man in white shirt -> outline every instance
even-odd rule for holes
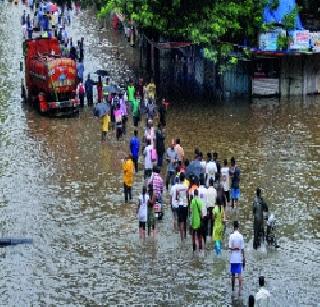
[[[208,161],[206,165],[206,185],[209,186],[209,180],[212,179],[213,179],[214,182],[215,180],[217,169],[216,162],[214,161],[212,161],[212,154],[210,153],[207,154],[208,160]]]
[[[180,139],[178,137],[175,142],[175,150],[177,154],[178,158],[178,161],[183,163],[184,161],[184,149],[181,147],[180,143]]]
[[[180,173],[180,183],[179,183],[175,185],[176,193],[176,199],[178,207],[178,218],[180,233],[181,241],[183,241],[186,237],[186,224],[188,205],[187,197],[188,193],[188,189],[184,183],[185,177],[184,173]]]
[[[228,208],[230,205],[230,170],[227,164],[227,159],[224,160],[224,165],[221,169],[221,176],[220,183],[224,189]]]
[[[170,193],[170,201],[172,213],[173,221],[174,230],[176,231],[177,230],[178,218],[178,207],[176,195],[176,184],[175,184],[171,186]]]
[[[143,153],[144,159],[144,179],[148,179],[151,177],[152,173],[153,166],[152,159],[152,151],[153,147],[151,144],[151,140],[147,140],[147,145],[144,149]]]
[[[201,221],[202,219],[202,223],[201,235],[203,239],[204,243],[204,250],[206,246],[206,241],[208,229],[207,208],[207,189],[204,185],[200,185],[198,189],[199,197],[203,204],[201,212],[202,214]]]
[[[259,279],[259,284],[260,288],[257,293],[255,298],[256,300],[256,305],[259,307],[267,307],[271,306],[270,299],[271,295],[269,291],[268,290],[264,288],[264,276],[260,276]]]
[[[238,221],[234,221],[234,233],[231,234],[229,238],[230,261],[230,267],[232,287],[232,291],[234,291],[235,285],[235,275],[238,274],[239,284],[239,294],[240,294],[243,284],[241,273],[242,269],[242,265],[244,267],[245,263],[244,248],[244,241],[243,237],[239,232],[239,223]]]
[[[214,181],[214,179],[210,179],[209,182],[209,186],[207,190],[206,197],[207,210],[208,224],[208,229],[209,231],[208,236],[212,236],[213,226],[213,215],[212,213],[214,208],[216,204],[217,192],[215,188],[213,187]]]

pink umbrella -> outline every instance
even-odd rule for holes
[[[56,12],[58,9],[57,5],[56,4],[52,4],[50,8],[51,13],[52,12]]]

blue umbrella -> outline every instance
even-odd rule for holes
[[[99,117],[100,118],[107,114],[109,111],[110,113],[110,107],[105,103],[99,103],[96,105],[95,112],[95,116]]]
[[[121,90],[119,86],[115,84],[111,84],[113,85],[108,85],[106,88],[106,90],[110,93],[118,94],[121,93]]]

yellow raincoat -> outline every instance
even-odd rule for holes
[[[104,115],[101,119],[101,128],[102,132],[106,132],[109,131],[110,116],[106,114],[107,115]]]
[[[132,160],[133,159],[127,159],[123,164],[123,170],[124,174],[123,178],[124,182],[125,185],[130,187],[133,185],[134,173],[134,164]]]

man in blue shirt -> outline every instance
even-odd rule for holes
[[[131,138],[130,143],[130,150],[133,160],[135,168],[135,171],[137,174],[138,170],[138,163],[139,153],[140,145],[140,141],[138,137],[138,132],[136,129],[134,132],[134,136]]]
[[[198,180],[200,180],[200,176],[201,170],[202,168],[199,160],[199,156],[197,154],[194,159],[190,164],[188,168],[188,172],[189,174],[194,176],[197,177]]]

